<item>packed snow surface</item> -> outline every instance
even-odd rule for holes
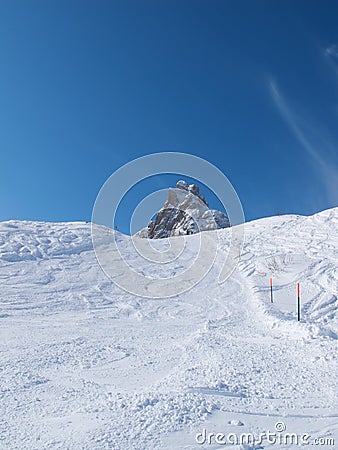
[[[90,223],[45,223],[13,221],[0,223],[0,276],[1,284],[0,335],[1,339],[0,370],[0,449],[147,449],[218,449],[226,447],[212,437],[202,446],[203,434],[264,433],[285,426],[286,432],[311,435],[309,443],[326,450],[338,447],[337,376],[337,233],[338,209],[331,209],[309,217],[289,215],[262,219],[246,224],[244,249],[240,262],[231,277],[223,284],[218,284],[218,275],[229,244],[231,228],[207,232],[219,234],[220,250],[212,270],[195,288],[177,297],[152,300],[133,296],[119,289],[105,276],[96,260],[91,244]],[[235,449],[295,449],[291,442],[273,444],[264,438],[260,444],[225,445]],[[193,251],[198,243],[198,235],[172,238],[186,240],[185,252]],[[297,282],[301,285],[301,322],[297,322]],[[274,285],[274,302],[270,303],[269,277]],[[119,234],[119,239],[127,242],[130,238]]]

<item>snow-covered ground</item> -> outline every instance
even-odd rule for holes
[[[232,445],[234,434],[275,432],[280,440],[286,433],[309,434],[308,443],[313,448],[333,449],[338,447],[337,374],[337,277],[338,209],[331,209],[309,217],[289,215],[258,220],[247,224],[243,256],[233,275],[222,286],[217,282],[223,258],[221,251],[212,270],[195,288],[177,297],[166,299],[147,299],[135,297],[120,290],[104,275],[95,258],[91,242],[90,223],[45,223],[13,221],[0,223],[0,335],[1,339],[0,368],[0,449],[170,449],[225,448],[218,433],[232,437],[226,446],[233,448],[291,449],[297,446],[281,440],[274,444],[266,438],[255,445]],[[297,323],[296,283],[301,282],[302,321]],[[225,253],[231,228],[207,233],[217,233]],[[173,239],[187,239],[186,253],[195,250],[198,235]],[[274,304],[269,299],[269,277],[274,283]],[[205,435],[209,435],[211,444],[200,445]]]

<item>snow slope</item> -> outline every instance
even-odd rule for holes
[[[106,278],[96,261],[91,242],[89,223],[44,223],[12,221],[0,223],[0,341],[1,345],[0,362],[0,449],[170,449],[225,448],[213,440],[211,444],[199,445],[194,438],[204,429],[209,433],[239,433],[275,431],[275,422],[283,422],[287,432],[308,433],[312,444],[316,438],[338,440],[337,385],[337,233],[338,209],[331,209],[310,217],[284,216],[262,219],[247,224],[243,255],[235,273],[222,285],[216,283],[223,259],[220,252],[213,268],[199,285],[178,297],[156,300],[134,297],[120,290]],[[260,445],[233,445],[229,448],[292,449],[291,443],[273,444],[264,439]],[[302,322],[296,320],[296,282],[301,282],[302,304]],[[217,231],[224,253],[229,245],[230,228]],[[194,253],[199,235],[176,239],[187,239],[186,253]],[[269,280],[272,276],[275,288],[274,304],[269,303]],[[332,442],[317,448],[334,449]]]

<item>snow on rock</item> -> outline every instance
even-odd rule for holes
[[[176,188],[169,188],[168,193],[168,197],[163,207],[157,214],[155,220],[150,222],[146,228],[137,233],[139,237],[155,239],[188,234],[194,234],[201,231],[207,231],[230,227],[229,218],[223,212],[209,209],[206,201],[204,197],[200,192],[198,187],[194,184],[189,185],[186,181],[181,180],[176,183]]]

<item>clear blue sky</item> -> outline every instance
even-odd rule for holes
[[[282,213],[310,214],[337,205],[338,193],[337,179],[338,165],[338,1],[237,1],[161,1],[10,0],[0,2],[0,144],[1,166],[0,189],[1,199],[0,220],[19,219],[51,221],[90,220],[93,203],[101,186],[109,175],[122,165],[138,156],[161,151],[179,151],[198,155],[217,165],[228,177],[240,196],[247,220]]]

